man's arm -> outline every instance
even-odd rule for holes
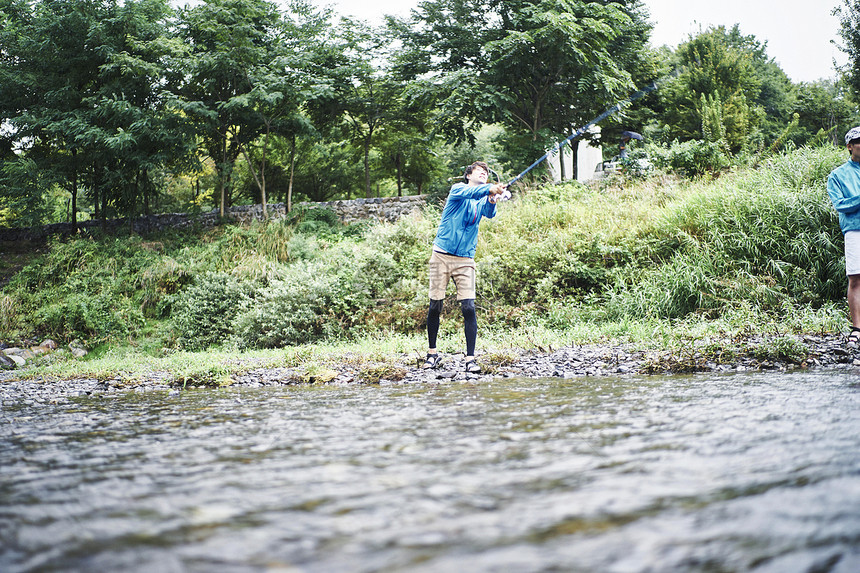
[[[463,183],[458,183],[453,186],[449,192],[449,199],[479,199],[488,195],[492,186],[491,184],[474,185],[470,185]]]
[[[860,209],[860,193],[853,195],[849,193],[844,184],[838,177],[834,177],[832,174],[828,177],[827,186],[827,191],[833,205],[837,212],[848,214]]]

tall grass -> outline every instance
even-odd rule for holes
[[[789,308],[807,308],[811,318],[817,308],[832,320],[829,308],[844,298],[845,279],[842,258],[842,237],[825,189],[826,175],[846,158],[841,150],[805,148],[771,160],[762,168],[727,174],[713,181],[679,182],[657,177],[636,186],[590,188],[579,185],[560,186],[523,198],[517,208],[507,210],[492,223],[482,240],[483,295],[514,307],[533,304],[545,312],[547,305],[563,302],[605,329],[613,324],[645,320],[695,320],[745,316],[739,309],[750,306],[761,320],[777,320]],[[521,313],[508,311],[508,322],[520,323]]]

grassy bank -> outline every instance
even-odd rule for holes
[[[658,174],[638,181],[617,180],[592,187],[574,183],[517,191],[514,201],[500,205],[498,217],[483,223],[478,247],[480,347],[488,349],[525,348],[547,349],[579,343],[632,343],[645,347],[669,349],[706,338],[734,339],[751,335],[838,331],[846,326],[841,234],[825,190],[826,175],[846,158],[838,149],[800,149],[754,169],[738,170],[710,180],[685,181]],[[427,278],[426,262],[439,217],[439,208],[431,206],[420,215],[404,217],[394,224],[340,225],[330,211],[305,211],[286,219],[248,227],[222,227],[199,234],[177,232],[148,237],[101,237],[58,241],[16,273],[0,292],[0,339],[8,344],[50,337],[64,344],[76,338],[94,351],[80,362],[58,356],[28,370],[32,375],[96,375],[164,369],[185,377],[203,373],[210,378],[255,365],[283,365],[423,352]],[[454,352],[463,346],[458,306],[448,297],[440,335],[441,351]]]

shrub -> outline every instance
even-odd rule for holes
[[[193,280],[193,276],[174,259],[170,257],[165,257],[141,272],[138,279],[139,291],[140,309],[144,316],[152,318],[164,318],[170,314],[169,296],[176,293]]]
[[[89,345],[93,345],[127,336],[145,323],[141,312],[131,308],[127,301],[115,300],[106,292],[92,296],[84,294],[71,298],[66,298],[40,308],[34,314],[32,319],[34,329],[44,335],[62,340],[80,339]]]
[[[438,225],[438,218],[434,213],[427,216],[403,216],[394,223],[381,223],[373,226],[365,233],[365,244],[368,249],[376,253],[385,253],[394,262],[401,273],[408,276],[423,275],[426,271],[426,266],[429,259],[431,247]]]
[[[171,321],[177,337],[177,343],[180,347],[191,350],[199,350],[221,343],[233,333],[232,323],[235,317],[254,298],[255,289],[251,283],[240,281],[225,273],[214,273],[210,272],[197,277],[193,284],[173,297]]]
[[[331,209],[323,207],[313,207],[299,206],[291,211],[285,220],[286,224],[293,226],[297,232],[314,234],[338,232],[343,226],[339,216]]]
[[[722,144],[718,142],[695,140],[686,141],[680,144],[677,140],[667,147],[662,147],[654,145],[648,147],[650,156],[655,166],[690,177],[695,177],[719,171],[729,166],[731,161]]]
[[[338,276],[321,263],[297,263],[284,274],[283,278],[275,281],[259,294],[257,299],[236,317],[234,340],[238,346],[271,348],[308,342],[341,333],[341,326],[331,309],[351,306],[341,295],[338,286]]]

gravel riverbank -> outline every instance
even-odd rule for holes
[[[464,381],[478,383],[498,378],[522,377],[533,378],[554,377],[568,379],[601,376],[623,376],[703,372],[782,371],[803,368],[835,368],[860,370],[860,349],[849,347],[843,334],[784,336],[773,339],[753,338],[742,341],[695,341],[681,351],[642,350],[630,345],[582,345],[542,351],[509,349],[479,353],[478,360],[484,371],[480,374],[465,374],[463,355],[444,354],[441,368],[421,371],[417,366],[419,359],[415,354],[395,356],[385,363],[372,363],[350,360],[310,372],[299,368],[249,368],[225,381],[233,386],[256,387],[310,383],[365,383],[398,384],[437,383]],[[59,380],[21,378],[16,371],[0,372],[0,405],[52,403],[80,396],[132,392],[162,391],[169,395],[182,391],[180,387],[206,386],[208,382],[194,380],[178,381],[168,372],[150,372],[143,375],[105,379],[84,378]]]

